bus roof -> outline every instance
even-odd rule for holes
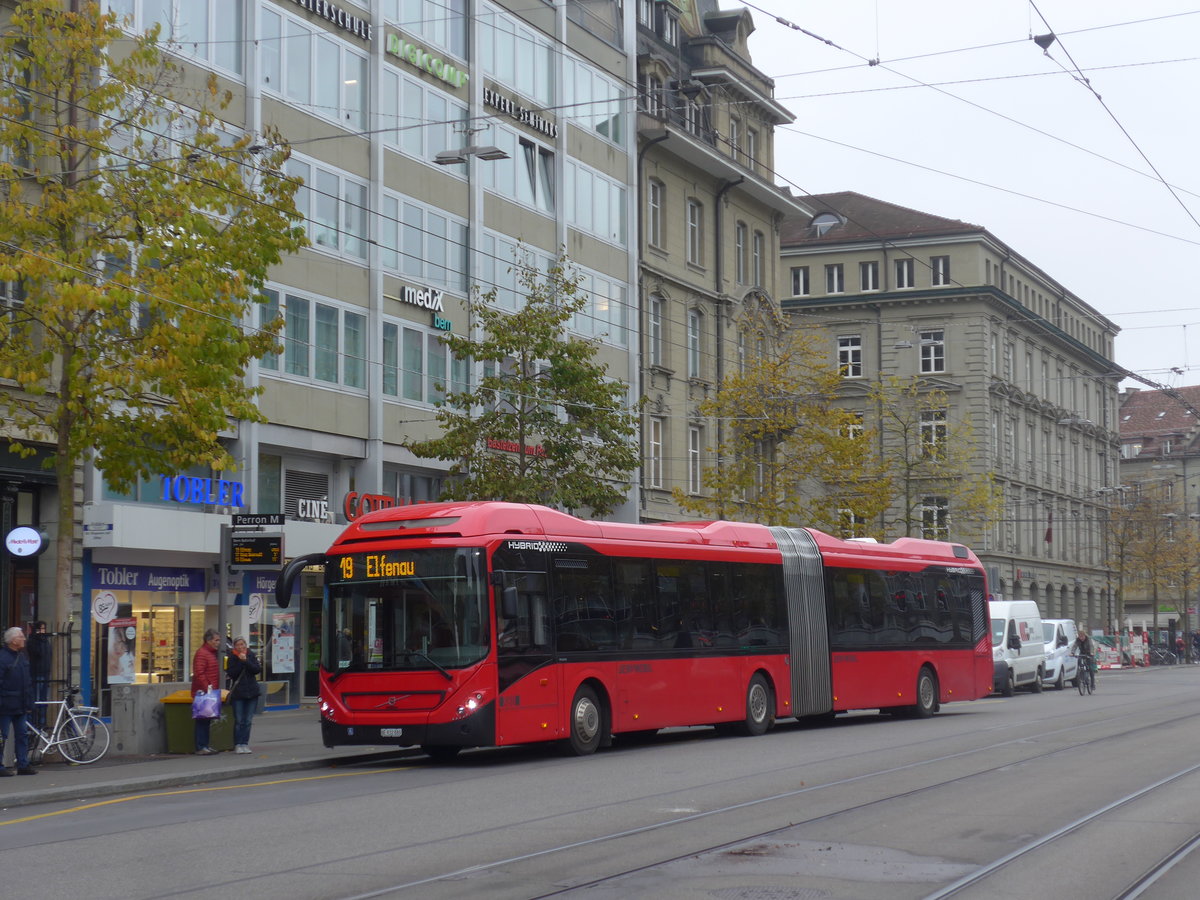
[[[679,522],[652,524],[618,523],[586,520],[543,506],[492,501],[449,501],[398,506],[370,512],[349,525],[333,544],[330,553],[354,552],[369,544],[419,537],[475,537],[513,535],[550,536],[562,539],[628,541],[701,547],[777,550],[777,545],[769,527],[758,524],[726,521]],[[813,529],[803,529],[812,535],[826,561],[833,562],[840,556],[844,566],[852,559],[878,561],[899,555],[914,560],[978,567],[979,563],[972,552],[962,545],[904,537],[890,543],[871,543],[843,540]]]

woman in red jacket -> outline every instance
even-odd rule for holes
[[[193,698],[199,693],[220,685],[220,672],[217,653],[220,639],[218,631],[209,628],[205,633],[203,642],[194,655],[191,688]],[[198,719],[194,719],[196,754],[201,755],[211,755],[218,752],[209,746],[210,738],[211,719]]]

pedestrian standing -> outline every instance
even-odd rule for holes
[[[49,698],[49,688],[52,665],[52,648],[45,621],[35,621],[32,626],[31,633],[28,638],[27,649],[33,683],[35,705],[34,710],[34,720],[39,727],[45,728],[47,706],[43,705]]]
[[[25,718],[33,711],[34,693],[28,657],[24,651],[26,640],[23,630],[18,627],[10,627],[3,634],[4,647],[0,647],[0,744],[6,739],[10,725],[13,730],[16,769],[18,775],[34,775],[38,772],[30,766],[28,756],[28,732]],[[11,776],[13,772],[4,767],[0,758],[0,777]]]
[[[249,743],[252,719],[257,707],[260,687],[257,677],[262,671],[261,665],[245,639],[239,637],[234,642],[226,673],[234,714],[234,737],[236,753],[247,754],[252,752]]]
[[[219,633],[212,628],[205,631],[203,642],[193,657],[191,691],[193,698],[198,694],[220,685],[220,673],[217,652],[220,640]],[[195,718],[194,723],[195,745],[197,755],[211,755],[218,752],[210,746],[211,718]]]

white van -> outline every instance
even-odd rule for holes
[[[1017,687],[1026,687],[1037,693],[1042,692],[1045,660],[1042,619],[1036,603],[1032,601],[989,601],[990,610],[994,668],[994,690],[1011,697]]]
[[[1043,619],[1045,663],[1043,675],[1045,683],[1053,685],[1057,690],[1062,690],[1068,681],[1077,686],[1078,670],[1078,659],[1071,654],[1077,635],[1076,623],[1070,619]]]

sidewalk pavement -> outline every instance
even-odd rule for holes
[[[221,753],[211,756],[168,754],[122,756],[112,747],[103,759],[88,765],[65,764],[57,755],[50,755],[37,767],[38,775],[0,778],[0,810],[33,804],[63,802],[281,773],[325,768],[422,755],[420,749],[379,746],[323,747],[317,709],[311,704],[297,709],[270,711],[255,716],[251,734],[252,754]]]

